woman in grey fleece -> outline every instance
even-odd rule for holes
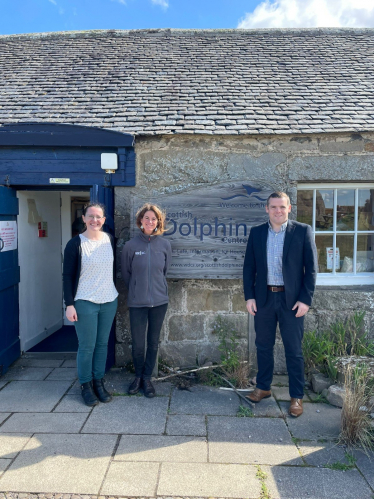
[[[150,398],[155,396],[155,389],[150,379],[156,362],[159,338],[161,329],[168,305],[168,291],[166,279],[166,274],[171,261],[171,246],[169,241],[161,236],[165,230],[165,215],[157,205],[147,203],[136,213],[136,223],[141,231],[138,235],[125,244],[121,256],[122,276],[128,291],[128,304],[130,315],[130,322],[132,341],[132,352],[135,371],[135,378],[128,390],[128,394],[136,394],[142,387],[145,396]],[[146,356],[144,356],[146,337],[147,339],[147,347]]]

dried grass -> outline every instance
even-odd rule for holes
[[[239,360],[239,364],[234,368],[229,371],[222,369],[224,374],[231,382],[235,387],[240,389],[247,388],[249,384],[250,365],[248,362],[240,361]]]
[[[345,389],[346,393],[341,416],[341,426],[340,441],[350,448],[360,447],[367,453],[374,448],[374,430],[370,416],[368,411],[370,406],[370,398],[374,393],[373,380],[367,367],[363,364],[355,367],[347,366],[345,374]]]

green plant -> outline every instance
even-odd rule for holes
[[[371,423],[371,419],[366,409],[369,405],[369,400],[374,394],[374,389],[370,371],[364,363],[354,366],[348,365],[345,372],[345,392],[346,392],[341,415],[341,426],[340,441],[349,447],[361,446],[367,453],[374,448],[374,430]]]
[[[271,499],[270,493],[267,487],[266,482],[267,474],[263,471],[259,465],[256,466],[257,469],[256,476],[260,481],[261,485],[261,490],[260,499]]]
[[[240,364],[240,360],[238,351],[239,343],[238,339],[239,333],[233,328],[232,328],[228,320],[219,315],[218,315],[214,324],[212,333],[217,335],[219,340],[219,344],[218,348],[221,353],[221,363],[224,369],[229,373],[237,369]]]
[[[246,406],[240,405],[236,415],[238,417],[253,417],[254,415],[250,407]]]
[[[353,468],[353,466],[348,464],[343,463],[339,461],[336,462],[331,464],[329,464],[325,465],[325,467],[333,470],[346,471]]]

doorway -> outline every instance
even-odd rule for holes
[[[20,322],[19,331],[21,352],[60,352],[69,353],[77,351],[78,345],[74,326],[65,317],[63,301],[62,280],[62,268],[64,248],[73,235],[79,234],[83,228],[81,218],[83,206],[90,201],[90,191],[43,191],[20,190],[16,193],[19,200],[18,231],[19,235],[19,262],[21,273],[19,288],[19,314]]]

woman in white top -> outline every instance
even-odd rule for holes
[[[82,219],[86,225],[86,230],[81,234],[73,238],[67,243],[64,254],[63,276],[64,296],[66,307],[66,316],[69,321],[74,322],[79,344],[77,356],[78,375],[83,399],[86,405],[93,406],[100,402],[109,402],[112,397],[106,390],[103,383],[107,354],[107,349],[110,332],[117,308],[117,298],[118,294],[113,281],[114,256],[113,251],[113,239],[111,235],[101,230],[105,221],[105,207],[98,203],[90,203],[83,211]]]

